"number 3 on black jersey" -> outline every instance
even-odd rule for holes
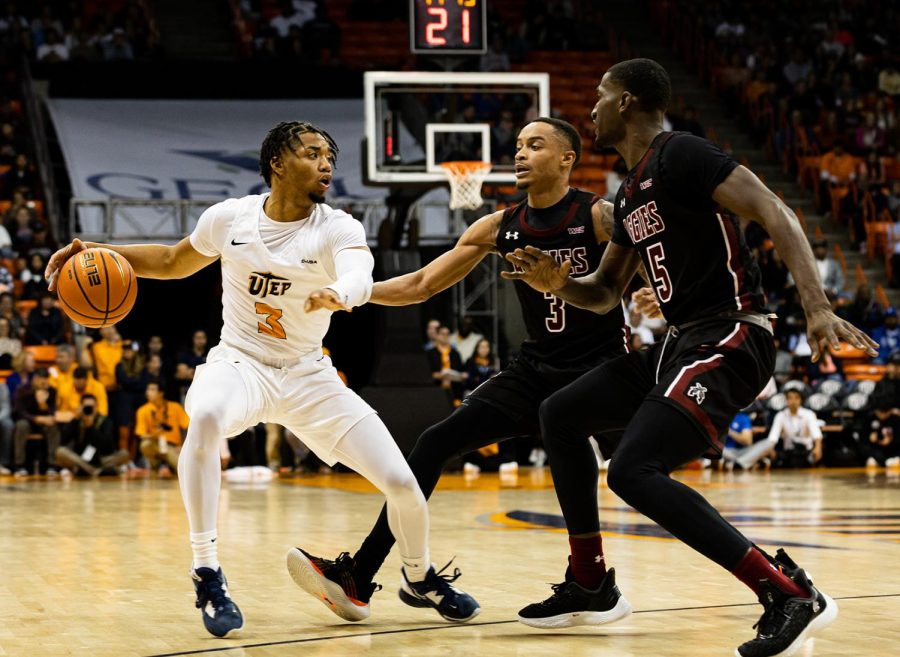
[[[550,302],[549,315],[545,319],[545,325],[547,330],[554,333],[564,331],[566,322],[565,319],[565,301],[548,292],[544,292],[544,298]]]
[[[673,288],[669,274],[666,268],[663,264],[665,257],[664,248],[662,243],[657,243],[647,247],[647,254],[650,265],[651,275],[654,281],[654,287],[660,303],[666,303],[671,299]]]

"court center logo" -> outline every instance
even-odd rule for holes
[[[708,389],[699,383],[695,383],[688,389],[686,395],[690,398],[694,398],[699,405],[703,405],[702,404],[705,399]]]

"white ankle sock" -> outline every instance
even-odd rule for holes
[[[213,530],[208,532],[196,533],[190,533],[190,541],[193,554],[193,568],[207,567],[217,571],[220,567],[217,555],[217,530]]]
[[[416,558],[402,557],[403,568],[406,575],[407,580],[411,582],[419,582],[423,581],[431,565],[427,554],[421,558]]]

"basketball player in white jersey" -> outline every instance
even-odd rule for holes
[[[414,597],[415,606],[434,606],[446,598],[456,604],[467,620],[479,612],[477,601],[451,586],[447,577],[436,573],[427,553],[428,517],[425,499],[397,445],[373,409],[342,383],[321,346],[333,312],[364,304],[371,294],[373,261],[361,223],[324,203],[338,150],[329,134],[305,122],[284,122],[269,131],[262,145],[259,168],[272,193],[227,200],[205,210],[192,234],[175,245],[102,245],[75,240],[52,256],[46,274],[53,277],[68,257],[83,249],[101,245],[125,256],[140,278],[183,279],[219,259],[222,265],[224,323],[220,342],[197,370],[185,404],[191,420],[178,465],[180,486],[188,516],[193,560],[191,572],[205,629],[222,638],[243,628],[243,616],[231,597],[218,561],[216,520],[220,487],[219,442],[263,421],[281,424],[297,435],[327,464],[342,462],[371,481],[387,498],[391,528],[402,548],[402,587]],[[351,621],[369,617],[369,606],[335,583],[319,586],[317,597]],[[294,548],[288,555],[289,568],[306,558],[303,552]],[[299,569],[291,569],[299,585],[304,585]]]

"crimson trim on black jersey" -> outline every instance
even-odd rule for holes
[[[524,201],[519,211],[517,218],[520,226],[525,233],[539,237],[549,237],[557,234],[567,227],[575,216],[582,203],[575,201],[572,202],[568,211],[564,218],[558,225],[545,229],[537,229],[529,226],[525,220],[525,216],[527,208],[527,201]]]
[[[644,170],[649,162],[656,148],[650,147],[639,162],[633,175],[628,175],[624,184],[624,192],[627,199],[632,197],[634,183],[639,182]],[[666,134],[658,146],[660,150],[675,133],[670,132]],[[657,140],[658,135],[654,140]]]

